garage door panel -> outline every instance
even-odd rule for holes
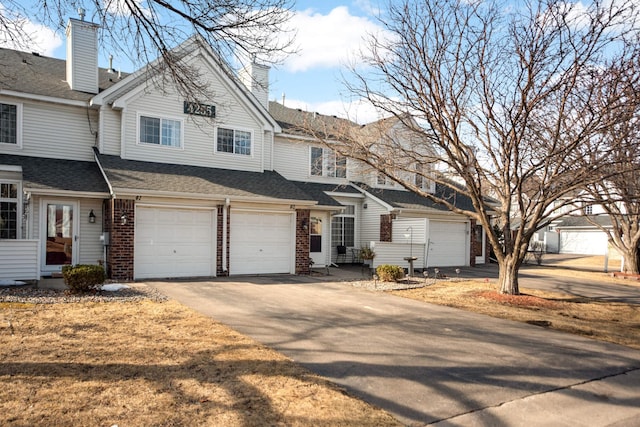
[[[293,230],[293,215],[288,213],[246,212],[232,211],[231,218],[230,274],[259,274],[292,273],[292,258],[294,241],[292,236]]]
[[[449,266],[461,266],[469,264],[466,256],[468,246],[466,230],[466,224],[464,223],[437,221],[430,221],[429,230],[430,236],[428,265],[444,267]]]
[[[600,231],[562,231],[560,234],[560,243],[559,252],[566,254],[595,255],[602,255],[606,253],[608,242],[606,234]]]
[[[165,208],[137,207],[136,212],[136,221],[134,267],[135,278],[149,278],[211,276],[215,274],[215,213],[211,210],[171,209]]]

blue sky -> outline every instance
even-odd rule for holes
[[[375,16],[381,0],[296,0],[295,12],[290,24],[297,33],[297,53],[288,57],[283,64],[272,67],[270,77],[270,99],[281,101],[284,93],[286,106],[329,114],[344,116],[347,111],[352,118],[356,118],[354,107],[348,103],[351,97],[344,90],[341,75],[347,62],[354,57],[366,34],[382,30]],[[64,34],[53,34],[51,30],[35,24],[29,24],[31,34],[36,33],[37,46],[32,49],[45,55],[60,58],[65,58]],[[375,114],[359,107],[357,115],[358,122],[366,122],[376,119]],[[121,62],[115,57],[114,68],[130,72],[134,66]],[[107,67],[109,52],[100,52],[100,66]]]

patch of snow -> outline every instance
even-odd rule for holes
[[[122,289],[126,289],[130,287],[129,286],[122,284],[112,283],[114,284],[108,284],[104,285],[103,284],[101,289],[104,291],[118,291]]]
[[[26,284],[25,282],[13,280],[0,280],[0,286],[21,286]]]

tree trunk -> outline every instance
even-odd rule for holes
[[[499,279],[500,293],[514,295],[519,295],[518,273],[521,263],[512,255],[508,255],[499,261]]]
[[[634,249],[632,248],[622,254],[624,258],[624,271],[631,274],[640,274],[639,262],[640,252],[637,247]]]

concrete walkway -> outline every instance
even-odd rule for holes
[[[305,367],[345,387],[353,394],[390,412],[407,425],[512,426],[573,426],[640,425],[640,351],[523,324],[355,288],[348,284],[328,281],[332,277],[249,277],[197,282],[156,282],[148,283],[171,297],[287,355]]]

